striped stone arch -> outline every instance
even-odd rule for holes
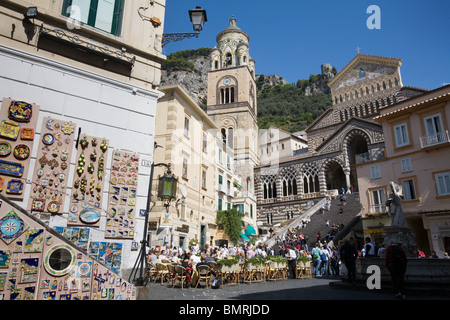
[[[350,153],[349,152],[349,145],[352,140],[357,136],[362,136],[366,143],[367,149],[372,143],[370,137],[370,135],[365,131],[361,129],[355,128],[349,131],[345,136],[343,142],[343,150],[344,154],[346,157],[346,161],[345,166],[342,167],[345,169],[349,169],[349,166],[351,162],[349,158]]]
[[[328,171],[333,164],[338,164],[342,169],[342,171],[344,171],[345,165],[344,160],[338,157],[333,157],[335,158],[326,159],[323,163],[321,167],[320,182],[320,186],[322,191],[328,190],[327,183],[327,177]],[[335,190],[339,187],[335,186],[334,188]]]
[[[345,149],[350,141],[357,135],[360,135],[364,137],[368,145],[372,144],[368,133],[361,129],[353,128],[355,129],[351,129],[345,136],[343,145]]]

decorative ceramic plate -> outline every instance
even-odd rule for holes
[[[43,143],[47,145],[50,145],[54,143],[55,139],[53,135],[49,133],[46,134],[45,133],[42,139]]]
[[[12,179],[8,181],[7,186],[6,192],[9,194],[13,194],[18,195],[22,194],[24,187],[24,183],[22,180],[18,179]]]
[[[4,157],[8,156],[11,152],[11,146],[8,142],[4,141],[0,141],[0,156]]]
[[[82,222],[89,224],[93,224],[99,221],[101,216],[101,213],[97,210],[93,208],[86,208],[81,211],[79,217]]]
[[[46,271],[51,275],[59,277],[68,274],[73,268],[76,264],[76,254],[73,248],[68,245],[59,244],[53,247],[46,253],[44,260],[44,266]]]
[[[12,176],[21,177],[23,174],[24,168],[23,164],[19,163],[1,160],[0,161],[0,174],[3,174]]]
[[[53,201],[49,202],[49,203],[47,207],[48,212],[53,213],[57,213],[60,209],[60,203],[57,201]]]
[[[25,102],[19,101],[12,101],[9,107],[9,113],[8,117],[12,120],[20,122],[28,122],[31,120],[32,114],[32,105]]]
[[[27,145],[23,144],[19,144],[14,148],[14,152],[13,153],[15,157],[16,158],[20,160],[24,160],[28,158],[30,154],[30,149]]]
[[[0,129],[0,136],[6,138],[11,139],[15,141],[17,138],[19,134],[21,126],[18,124],[10,121],[4,120],[1,122]]]

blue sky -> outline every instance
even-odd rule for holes
[[[356,56],[358,46],[361,53],[389,57],[401,58],[403,62],[401,69],[403,84],[421,88],[434,89],[450,82],[450,0],[442,0],[280,0],[276,1],[262,0],[166,0],[166,8],[164,33],[192,32],[188,10],[200,6],[207,11],[207,20],[199,37],[170,43],[163,48],[163,53],[167,54],[181,50],[216,46],[216,35],[227,27],[232,16],[236,18],[238,26],[250,36],[250,54],[256,64],[256,73],[269,75],[278,74],[291,83],[319,73],[321,64],[329,63],[339,71]],[[366,11],[371,4],[380,7],[380,29],[368,29],[366,22],[373,14]]]

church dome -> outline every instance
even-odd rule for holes
[[[233,16],[230,20],[230,24],[228,27],[218,34],[216,40],[218,44],[222,38],[223,37],[228,34],[232,33],[233,34],[239,34],[244,36],[245,37],[240,37],[242,41],[249,42],[249,38],[248,34],[241,29],[236,25],[236,20]]]

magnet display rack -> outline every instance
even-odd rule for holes
[[[40,107],[38,105],[6,98],[3,98],[0,113],[0,193],[13,200],[23,200],[24,196],[24,189],[29,168],[37,121]]]
[[[105,238],[128,239],[134,239],[134,222],[136,211],[137,188],[138,178],[139,155],[135,153],[131,153],[119,150],[114,150],[112,156],[111,173],[108,197],[108,206],[106,227]]]
[[[62,214],[66,197],[67,184],[71,157],[74,143],[76,125],[71,122],[44,117],[40,137],[37,153],[30,194],[31,200],[28,205],[28,211],[47,212],[54,214]]]
[[[99,227],[102,209],[101,208],[105,175],[109,141],[108,139],[100,138],[81,134],[79,139],[75,167],[75,171],[73,175],[73,182],[71,200],[69,207],[68,226],[82,226]]]

